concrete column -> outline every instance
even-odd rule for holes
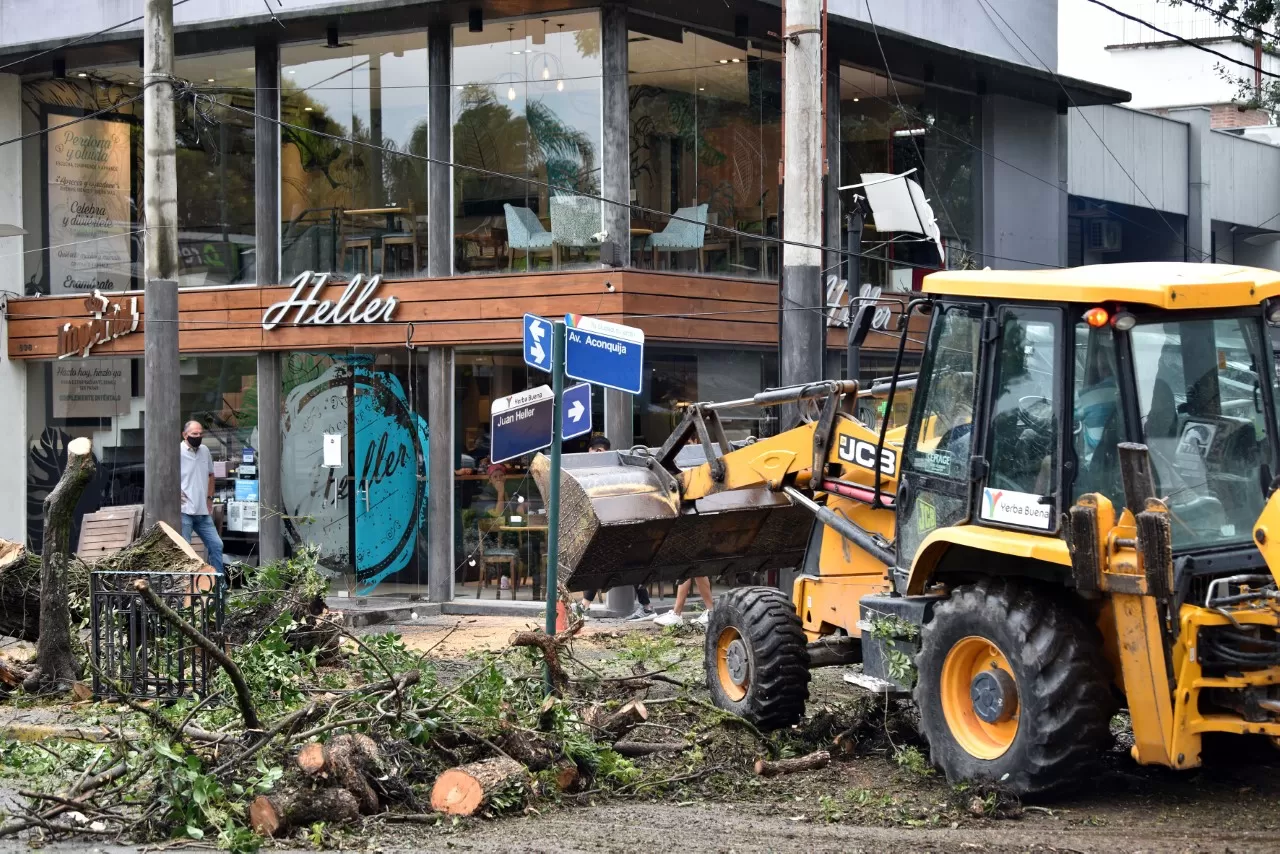
[[[256,45],[255,148],[255,231],[256,283],[262,287],[280,282],[280,185],[279,152],[280,130],[274,120],[279,118],[279,47],[274,42]],[[282,378],[280,353],[263,351],[257,357],[259,504],[259,559],[264,563],[284,558],[284,541],[282,482]]]
[[[823,210],[823,245],[830,248],[841,247],[844,230],[844,219],[838,187],[842,184],[840,131],[841,121],[839,62],[833,57],[825,75],[826,91],[825,144],[827,171],[825,182]],[[838,280],[845,277],[845,256],[834,252],[826,252],[824,256],[822,282],[824,301],[827,293],[826,282],[833,277]],[[825,339],[823,345],[823,368],[825,372]],[[836,378],[840,375],[837,365]],[[850,247],[854,252],[859,247]]]
[[[20,543],[26,541],[26,453],[28,441],[27,418],[27,363],[8,359],[8,323],[0,315],[0,399],[8,402],[0,411],[0,431],[7,439],[0,443],[0,516],[0,537]],[[23,215],[22,144],[0,146],[0,224],[35,229],[35,223],[25,224]],[[0,139],[13,139],[21,135],[22,115],[21,82],[17,75],[0,74]],[[8,283],[7,289],[20,291],[24,276],[23,236],[0,238],[0,281]]]
[[[634,442],[633,419],[633,396],[627,393],[610,389],[605,389],[605,420],[604,431],[614,450],[628,450]],[[636,601],[633,587],[624,587],[610,589],[605,596],[605,603],[609,615],[615,617],[626,617],[634,610]]]
[[[1211,261],[1212,233],[1212,216],[1210,188],[1211,168],[1211,137],[1210,110],[1204,106],[1168,110],[1168,117],[1187,123],[1188,155],[1188,206],[1186,234],[1185,260],[1193,262]]]
[[[602,196],[618,204],[603,204],[603,228],[608,234],[608,238],[621,248],[626,265],[630,266],[630,160],[628,50],[628,31],[626,5],[619,3],[607,3],[601,9],[603,80]]]
[[[785,88],[783,206],[782,215],[784,244],[779,331],[779,361],[780,385],[787,386],[821,379],[825,331],[824,294],[821,275],[822,253],[817,247],[823,239],[821,141],[825,132],[821,113],[822,93],[821,3],[817,0],[790,0],[786,6],[784,47]],[[798,422],[798,407],[793,404],[782,408],[782,428],[786,430]]]
[[[452,599],[454,564],[454,498],[453,493],[455,464],[453,410],[454,357],[452,348],[432,347],[427,352],[428,418],[429,440],[427,467],[430,487],[427,514],[428,557],[427,580],[429,601],[444,602]]]
[[[174,526],[180,522],[180,462],[178,445],[181,432],[177,281],[178,275],[175,110],[172,79],[174,49],[172,0],[145,0],[143,104],[145,239],[145,380],[146,396],[144,455],[145,478],[144,497],[147,525],[163,520]]]
[[[1065,166],[1061,154],[1066,145],[1066,119],[1057,114],[1055,108],[999,95],[989,95],[982,98],[981,145],[986,154],[982,162],[982,195],[981,264],[996,269],[1035,268],[1044,265],[1059,266],[1066,262],[1066,183],[1055,185],[1030,176],[1058,176],[1059,183],[1065,179]],[[946,219],[938,204],[934,205],[935,215]]]
[[[452,170],[447,164],[452,154],[451,26],[447,23],[430,25],[428,32],[428,70],[429,74],[428,135],[429,156],[438,160],[428,164],[428,275],[434,278],[453,275],[453,227]]]

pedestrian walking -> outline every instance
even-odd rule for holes
[[[216,530],[212,515],[215,481],[212,458],[208,448],[202,446],[203,428],[199,422],[192,420],[184,426],[180,448],[182,536],[189,543],[193,531],[199,536],[207,551],[208,564],[214,568],[221,577],[224,573],[223,554],[223,543]]]

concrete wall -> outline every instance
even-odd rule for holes
[[[1066,231],[1067,211],[1065,138],[1066,122],[1054,109],[1002,96],[988,96],[983,99],[982,134],[984,151],[993,156],[983,159],[983,222],[982,235],[983,263],[994,268],[1033,267],[1039,265],[1063,266],[1066,262]]]
[[[1131,46],[1111,49],[1109,83],[1125,88],[1133,94],[1129,105],[1139,109],[1178,106],[1224,104],[1236,101],[1239,88],[1235,79],[1237,71],[1252,80],[1252,72],[1248,69],[1233,65],[1228,68],[1229,77],[1224,77],[1218,68],[1226,62],[1206,52],[1186,45],[1165,43],[1160,45]],[[1222,40],[1211,43],[1212,49],[1243,62],[1252,64],[1254,55],[1252,47],[1235,40]],[[1263,70],[1280,74],[1280,59],[1267,52],[1263,58]]]
[[[1221,132],[1210,132],[1210,210],[1212,219],[1242,225],[1280,230],[1280,147]]]
[[[26,407],[26,365],[8,358],[7,323],[0,317],[0,400],[6,403],[0,410],[0,435],[6,438],[0,442],[0,538],[25,542]],[[23,226],[22,145],[0,146],[0,224]],[[0,139],[11,139],[21,133],[21,93],[19,77],[0,73]],[[23,239],[19,237],[0,238],[0,290],[7,292],[20,291],[23,278]]]
[[[0,49],[54,40],[61,41],[99,31],[143,15],[144,0],[64,0],[57,7],[57,14],[42,14],[43,5],[34,0],[0,0]],[[349,11],[364,6],[377,8],[410,5],[402,0],[351,0],[341,3],[330,0],[289,0],[281,6],[273,2],[266,6],[261,0],[198,0],[174,8],[174,27],[218,21],[241,23],[256,20],[269,20],[268,8],[281,16],[330,8],[336,11]],[[109,38],[141,33],[141,21],[135,24],[112,31]]]
[[[1070,192],[1075,195],[1180,214],[1187,213],[1188,175],[1187,125],[1181,122],[1116,106],[1097,106],[1070,110],[1068,116],[1068,184]]]
[[[1037,68],[1043,68],[1018,37],[1049,67],[1056,68],[1058,52],[1058,0],[983,0],[1000,15],[992,15],[979,0],[828,0],[828,14],[864,22],[868,22],[867,5],[870,1],[871,14],[877,27],[894,30],[962,50],[974,52]],[[1012,32],[1000,21],[1002,17]]]

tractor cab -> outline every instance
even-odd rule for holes
[[[1137,442],[1147,447],[1156,494],[1168,504],[1179,579],[1185,588],[1198,570],[1255,569],[1265,566],[1251,536],[1278,472],[1276,377],[1268,324],[1258,294],[1260,272],[1280,283],[1275,273],[1218,265],[1119,265],[1088,269],[1097,281],[1082,281],[1082,269],[1028,273],[940,273],[926,278],[926,291],[935,295],[931,327],[903,449],[897,499],[899,537],[895,575],[906,587],[926,540],[938,529],[967,524],[1058,538],[1065,512],[1084,494],[1106,495],[1118,514],[1126,505],[1119,446]],[[984,283],[980,298],[966,284],[979,275]]]

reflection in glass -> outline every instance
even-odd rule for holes
[[[590,12],[486,24],[482,33],[472,33],[465,25],[453,28],[453,71],[454,247],[455,267],[458,273],[553,269],[589,262],[599,256],[600,204],[587,205],[574,194],[599,195],[602,128],[600,33],[598,13]]]
[[[778,236],[778,193],[775,169],[781,150],[781,67],[779,54],[744,41],[712,38],[653,22],[645,22],[646,30],[630,32],[630,114],[631,184],[637,205],[661,213],[632,213],[632,251],[641,264],[658,268],[695,270],[756,278],[776,278],[779,261],[777,243],[765,238]]]
[[[282,50],[281,127],[281,233],[282,279],[287,280],[304,270],[339,271],[345,274],[381,274],[389,278],[425,276],[427,264],[427,126],[428,92],[426,33],[420,32],[374,37],[358,37],[336,49],[322,44],[288,46]]]
[[[142,286],[144,173],[142,135],[141,67],[128,63],[72,69],[64,79],[32,79],[23,82],[23,132],[32,134],[72,122],[72,127],[23,140],[24,173],[30,176],[23,197],[23,222],[28,224],[24,256],[27,293],[78,293],[95,289],[120,291]],[[250,51],[178,58],[174,75],[192,82],[201,97],[198,107],[188,98],[175,104],[179,284],[185,287],[255,282],[254,156],[253,113],[254,52]],[[59,151],[79,139],[109,153],[101,158],[59,159]],[[75,121],[88,113],[101,113],[92,119]]]
[[[858,183],[860,174],[872,172],[900,174],[915,169],[911,177],[919,183],[935,212],[946,252],[946,265],[942,264],[935,244],[916,235],[875,231],[873,217],[868,218],[862,237],[861,251],[875,257],[861,257],[861,280],[864,285],[883,288],[885,292],[919,290],[922,277],[934,268],[965,269],[976,264],[977,223],[980,212],[980,162],[977,99],[950,90],[916,85],[896,78],[892,86],[887,78],[868,69],[840,66],[841,174],[843,184]]]

